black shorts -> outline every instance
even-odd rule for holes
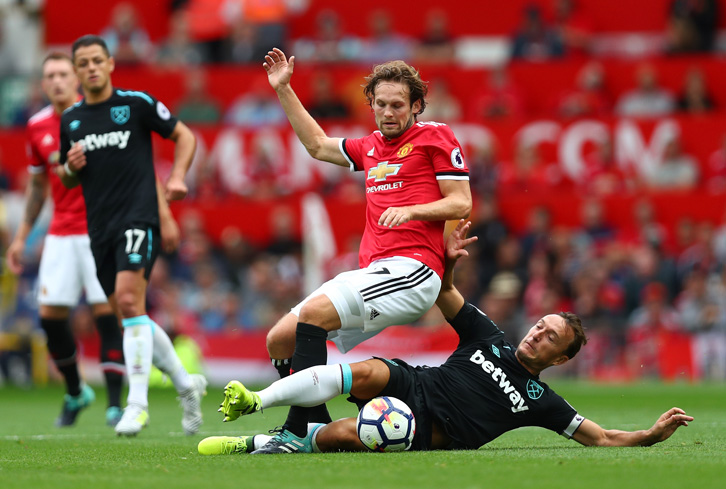
[[[114,293],[117,273],[121,271],[133,271],[144,269],[144,278],[148,280],[154,263],[158,255],[160,247],[160,232],[158,226],[141,223],[133,223],[116,232],[111,234],[112,238],[99,243],[91,238],[91,248],[95,262],[99,281],[107,297]]]
[[[412,444],[411,449],[421,451],[430,449],[432,434],[432,424],[430,415],[426,407],[420,385],[417,379],[417,372],[428,367],[412,367],[404,361],[398,358],[391,360],[378,357],[373,357],[386,363],[390,373],[390,378],[384,389],[378,395],[396,397],[406,403],[413,412],[416,423],[416,430]],[[348,400],[357,404],[360,410],[369,400],[360,400],[351,395]]]

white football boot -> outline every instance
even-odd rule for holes
[[[196,434],[203,422],[201,407],[201,402],[202,398],[206,393],[207,380],[202,374],[189,374],[192,382],[191,387],[181,393],[178,398],[181,404],[183,410],[182,425],[185,434],[190,435]]]
[[[147,408],[136,404],[129,404],[124,410],[123,415],[114,428],[118,436],[136,436],[142,429],[148,425],[149,421],[149,416]]]

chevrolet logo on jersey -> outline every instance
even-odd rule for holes
[[[130,106],[126,105],[122,106],[117,106],[110,109],[111,118],[116,124],[120,125],[124,125],[129,120],[130,116]]]
[[[367,178],[370,179],[374,178],[376,182],[385,181],[389,175],[396,175],[399,171],[403,164],[388,164],[388,162],[380,162],[377,166],[370,169]]]
[[[102,134],[92,134],[86,135],[83,139],[79,140],[85,151],[93,151],[97,149],[101,149],[107,147],[112,147],[116,146],[120,149],[125,149],[130,138],[131,131],[114,131]],[[71,146],[75,145],[75,141],[71,141]]]

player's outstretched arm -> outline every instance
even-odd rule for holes
[[[472,223],[462,219],[458,223],[447,239],[445,246],[445,270],[442,279],[442,284],[441,289],[436,301],[437,305],[445,317],[449,319],[453,319],[461,309],[465,301],[463,297],[454,285],[453,279],[455,263],[461,258],[469,255],[465,247],[479,239],[475,236],[466,238]]]
[[[595,423],[586,419],[575,432],[573,438],[580,443],[587,446],[610,446],[615,447],[648,446],[667,440],[680,426],[688,426],[688,422],[693,421],[693,417],[687,415],[682,409],[674,407],[660,416],[654,425],[649,430],[640,430],[631,432],[618,430],[605,430]]]
[[[19,225],[14,238],[9,246],[6,254],[8,269],[14,274],[19,274],[23,271],[22,258],[24,253],[26,240],[41,211],[47,195],[48,186],[47,185],[48,179],[47,175],[44,171],[43,173],[33,174],[31,177],[26,190],[26,204],[23,219]]]
[[[192,163],[196,147],[196,138],[190,129],[183,122],[178,121],[168,139],[172,140],[175,144],[175,154],[173,167],[169,178],[167,182],[164,195],[167,201],[181,200],[186,196],[188,189],[184,181],[186,175]]]
[[[294,69],[295,59],[294,55],[288,59],[283,51],[274,47],[265,57],[263,66],[267,73],[269,83],[275,91],[292,127],[302,144],[313,158],[343,166],[348,166],[348,162],[344,157],[339,147],[339,138],[329,138],[319,125],[304,107],[291,87],[290,82]]]

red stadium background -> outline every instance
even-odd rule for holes
[[[673,232],[683,218],[719,224],[724,220],[726,189],[708,186],[709,179],[726,175],[726,169],[709,167],[712,155],[722,147],[726,132],[726,62],[719,56],[694,55],[679,57],[655,56],[649,59],[599,58],[607,77],[607,89],[612,100],[632,88],[638,67],[646,60],[657,70],[660,83],[675,94],[681,91],[686,73],[694,67],[703,71],[717,110],[706,115],[677,115],[664,118],[639,120],[610,116],[565,121],[552,114],[561,94],[574,85],[578,73],[590,59],[575,57],[538,63],[514,61],[507,66],[510,78],[526,95],[527,115],[505,121],[485,122],[466,112],[461,121],[451,125],[469,157],[485,142],[495,145],[501,166],[511,165],[517,143],[525,137],[535,139],[543,160],[556,166],[572,183],[566,188],[537,187],[519,193],[501,192],[497,195],[501,217],[516,233],[525,231],[532,208],[544,205],[550,210],[555,226],[576,227],[581,224],[580,205],[591,196],[582,190],[584,161],[603,133],[613,140],[615,151],[627,155],[619,164],[637,174],[644,172],[650,161],[662,152],[662,133],[679,135],[685,152],[695,157],[700,164],[701,184],[693,191],[620,194],[602,197],[608,224],[626,233],[634,227],[633,205],[645,196],[655,204],[658,220]],[[226,191],[223,196],[209,195],[174,204],[173,209],[178,217],[190,212],[201,213],[206,231],[216,240],[229,226],[238,228],[249,241],[262,247],[272,239],[272,217],[281,208],[291,209],[296,216],[294,234],[300,236],[300,212],[302,195],[343,179],[306,156],[289,127],[248,130],[219,125],[193,127],[201,142],[201,157],[209,159]],[[553,17],[552,0],[513,0],[506,2],[461,2],[445,11],[456,36],[509,36],[518,28],[526,5],[540,5],[546,17]],[[617,1],[582,0],[578,3],[597,34],[662,33],[667,22],[668,2],[663,0]],[[80,35],[99,32],[109,22],[111,11],[121,1],[47,0],[44,12],[46,45],[64,49]],[[360,86],[370,67],[359,64],[324,65],[352,109],[352,118],[325,127],[331,135],[363,134],[373,129],[369,108],[365,105]],[[380,6],[373,3],[340,2],[335,0],[310,0],[308,9],[290,16],[287,22],[290,38],[314,36],[316,15],[323,9],[333,9],[341,16],[344,30],[359,37],[368,35],[365,19]],[[117,68],[113,83],[119,87],[149,91],[174,109],[184,96],[185,71],[151,66]],[[224,107],[232,103],[241,93],[266,84],[264,71],[258,66],[207,66],[208,89]],[[343,250],[363,227],[364,201],[333,190],[325,200],[338,250]],[[426,80],[443,78],[465,106],[481,89],[490,70],[454,63],[417,65]],[[452,348],[454,337],[446,332],[420,336],[405,328],[387,332],[368,346],[356,350],[357,355],[386,351],[387,345],[404,344],[439,360]],[[201,340],[205,355],[223,362],[232,358],[251,358],[257,367],[266,361],[263,334],[230,337],[214,335]],[[251,171],[254,149],[260,142],[274,143],[277,149],[275,185],[287,189],[286,195],[266,200],[250,198],[246,189],[257,184]],[[416,37],[422,35],[427,11],[441,7],[435,0],[407,0],[386,4],[398,32]],[[23,131],[19,129],[0,130],[3,163],[16,190],[24,187],[26,161]],[[141,13],[141,23],[154,42],[163,41],[169,30],[169,1],[130,0]],[[310,83],[322,66],[301,64],[296,69],[294,86],[303,103],[311,99]],[[158,156],[160,161],[172,159],[171,146],[162,142]],[[719,27],[726,27],[726,0],[719,0]],[[669,338],[663,344],[675,344],[683,338]],[[89,354],[95,347],[92,340],[85,348]],[[199,0],[213,6],[220,0]]]

